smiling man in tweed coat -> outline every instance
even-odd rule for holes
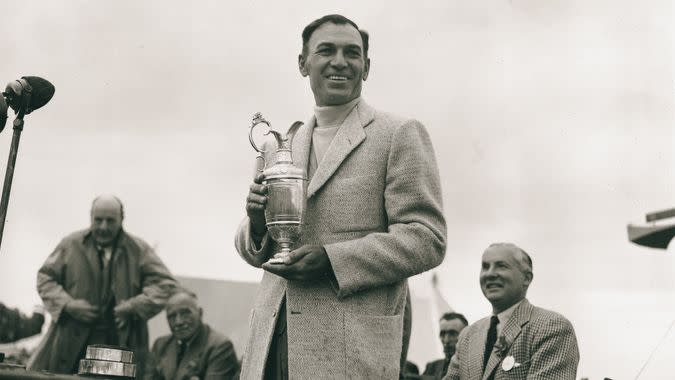
[[[338,15],[328,15],[309,24],[303,32],[303,49],[298,61],[301,75],[309,78],[316,103],[313,117],[298,130],[292,145],[294,163],[308,171],[307,211],[301,239],[284,263],[267,263],[276,250],[276,244],[267,234],[263,212],[267,199],[261,176],[256,176],[247,199],[247,215],[237,232],[236,247],[242,258],[252,265],[265,270],[255,307],[251,314],[250,333],[242,365],[241,379],[348,379],[397,379],[399,375],[408,277],[433,268],[443,261],[446,243],[446,227],[442,212],[440,181],[430,138],[421,122],[374,110],[360,98],[361,85],[369,73],[368,35],[350,20]]]
[[[480,276],[481,291],[493,306],[493,315],[479,321],[464,329],[461,333],[445,379],[456,380],[503,380],[507,379],[538,380],[575,380],[579,356],[576,336],[572,325],[563,315],[534,306],[525,299],[527,290],[533,278],[531,258],[525,251],[511,243],[497,243],[489,246],[483,255]]]

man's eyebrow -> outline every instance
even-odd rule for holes
[[[323,47],[335,47],[336,45],[334,43],[330,42],[319,42],[316,47],[317,49]]]
[[[332,48],[334,48],[338,45],[332,42],[324,41],[325,42],[321,42],[316,45],[316,49],[327,47]],[[360,45],[356,44],[348,44],[344,47],[347,49],[357,49],[362,52],[362,48]]]
[[[355,49],[362,50],[362,47],[360,45],[356,44],[348,44],[348,45],[344,47],[346,48]]]
[[[508,264],[508,262],[504,260],[497,260],[495,261],[490,262],[486,261],[482,261],[482,265],[497,264]]]

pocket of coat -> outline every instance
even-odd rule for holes
[[[347,371],[349,378],[360,379],[397,379],[399,374],[402,343],[403,315],[383,316],[360,315],[345,313],[345,338],[348,367]]]

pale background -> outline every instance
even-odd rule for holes
[[[442,179],[449,236],[447,259],[438,269],[442,290],[449,303],[473,322],[490,311],[478,288],[479,256],[490,242],[508,240],[519,244],[533,255],[535,277],[529,297],[533,303],[565,313],[575,324],[582,357],[579,374],[593,378],[633,379],[675,317],[674,254],[640,247],[627,242],[625,223],[643,221],[644,213],[675,206],[673,15],[670,1],[566,0],[377,1],[289,2],[151,1],[3,1],[0,22],[0,85],[24,75],[41,75],[56,85],[56,94],[50,104],[26,117],[0,259],[0,301],[27,311],[40,301],[35,290],[35,273],[64,234],[87,226],[91,198],[110,191],[124,200],[127,212],[125,228],[152,243],[172,271],[182,275],[245,281],[259,280],[262,272],[246,265],[233,250],[233,233],[242,216],[254,155],[245,135],[253,113],[260,110],[279,130],[310,115],[313,100],[306,79],[300,77],[296,64],[302,26],[326,13],[342,12],[370,32],[372,69],[363,94],[372,106],[417,118],[426,125],[434,141]],[[428,294],[429,275],[411,280],[415,294]],[[0,137],[0,159],[4,160],[11,140],[9,126]],[[649,377],[669,378],[675,369],[671,367]]]

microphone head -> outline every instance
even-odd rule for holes
[[[4,98],[4,96],[0,95],[0,131],[1,133],[4,128],[6,123],[8,106]]]
[[[49,102],[55,93],[55,89],[54,85],[45,79],[35,76],[26,76],[21,79],[25,79],[32,88],[32,95],[26,111],[26,114],[43,106]]]
[[[48,81],[42,78],[35,76],[25,76],[18,80],[9,83],[6,88],[4,94],[7,98],[7,102],[12,109],[17,113],[23,105],[25,115],[43,106],[49,102],[55,93],[55,87]]]

